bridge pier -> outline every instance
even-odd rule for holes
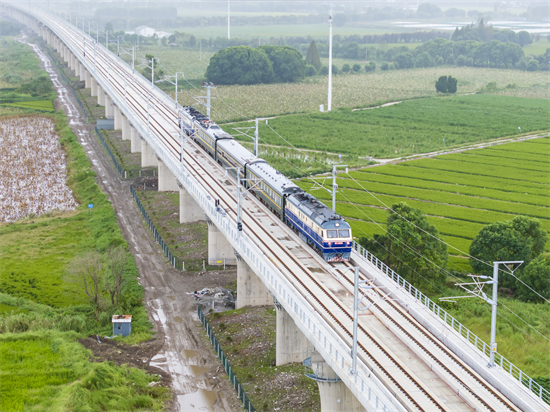
[[[161,159],[157,157],[158,161],[158,192],[169,191],[178,191],[179,187],[177,183],[177,179],[166,165]]]
[[[180,217],[180,223],[191,223],[199,221],[204,219],[204,212],[200,206],[196,202],[183,186],[179,186],[180,199],[179,203]]]
[[[274,303],[277,311],[276,326],[276,366],[292,363],[301,362],[303,361],[305,351],[311,346],[307,338],[297,326],[295,322],[292,318],[279,302],[274,299]]]
[[[113,119],[114,117],[114,105],[110,96],[106,93],[104,94],[105,98],[105,117],[108,119]]]
[[[141,167],[157,167],[158,165],[157,158],[155,153],[151,146],[148,144],[146,140],[142,138],[141,141]]]
[[[208,264],[220,266],[225,264],[230,265],[235,265],[237,260],[234,253],[234,249],[229,242],[210,219],[206,218],[208,225]]]
[[[306,375],[317,382],[319,388],[321,403],[321,412],[366,412],[366,410],[333,370],[326,362],[316,350],[310,358],[303,362],[311,367],[313,374]]]
[[[121,130],[122,128],[122,114],[119,107],[118,106],[113,104],[114,120],[114,130]]]
[[[98,96],[97,94],[98,100],[98,104],[101,106],[105,106],[105,101],[106,101],[105,97],[105,93],[103,89],[100,85],[96,83],[97,84],[98,92]]]
[[[273,301],[272,295],[264,284],[239,254],[235,252],[235,255],[237,259],[237,292],[236,309],[237,309],[247,306],[258,306],[271,305]]]
[[[130,140],[130,124],[128,118],[123,114],[121,115],[122,119],[122,140]]]
[[[89,88],[90,89],[92,88],[91,84],[91,80],[92,78],[89,71],[85,69],[84,68],[85,74],[85,79],[84,77],[85,83],[85,88]],[[92,95],[93,97],[93,94]]]
[[[98,84],[96,80],[92,75],[90,84],[91,88],[91,96],[94,97],[98,97]]]
[[[136,153],[141,152],[141,140],[138,132],[136,128],[132,126],[130,126],[130,131],[131,149],[131,153]]]
[[[79,71],[79,77],[81,81],[86,81],[86,74],[87,72],[84,66],[84,65],[79,62],[78,61]]]

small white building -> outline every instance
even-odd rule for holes
[[[149,37],[154,35],[155,31],[155,29],[147,26],[140,26],[135,29],[135,33],[141,36],[144,36]]]
[[[172,34],[167,32],[162,31],[158,31],[156,32],[155,32],[158,38],[161,38],[168,37]]]

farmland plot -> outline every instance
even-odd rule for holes
[[[283,116],[269,120],[269,126],[261,125],[260,136],[264,143],[273,145],[286,146],[290,144],[296,147],[352,155],[386,158],[428,152],[518,134],[518,125],[526,132],[550,129],[550,113],[547,100],[538,99],[523,99],[482,95],[442,97],[415,100],[377,109],[352,111],[347,109],[325,113],[318,113],[290,116]],[[234,124],[230,124],[223,127],[234,135],[237,128],[248,125],[247,121]]]
[[[379,71],[354,75],[338,75],[333,77],[333,109],[347,107],[367,107],[382,103],[436,95],[435,82],[440,75],[450,75],[458,79],[458,93],[474,93],[483,89],[490,82],[496,82],[498,88],[505,88],[509,84],[516,84],[514,88],[505,89],[508,96],[525,97],[550,98],[548,86],[548,74],[544,72],[529,72],[483,68],[457,67],[437,67],[431,68],[390,71]],[[214,120],[218,122],[275,115],[318,112],[320,104],[327,105],[327,77],[317,76],[301,83],[267,84],[248,86],[218,86],[215,93],[220,97],[212,101],[212,115]],[[193,90],[181,95],[180,104],[195,104],[194,96],[204,95],[203,90]],[[505,92],[494,91],[501,94]]]
[[[348,218],[356,237],[371,236],[376,233],[383,233],[388,215],[386,207],[404,201],[426,214],[429,221],[437,227],[443,240],[451,245],[449,267],[455,270],[471,270],[465,257],[471,242],[484,225],[498,221],[510,220],[517,215],[525,215],[538,218],[545,230],[550,232],[550,170],[548,163],[534,162],[522,157],[510,158],[513,153],[536,154],[547,154],[550,149],[550,137],[454,154],[365,169],[347,174],[340,174],[338,180],[340,191],[337,197],[337,212]],[[326,203],[330,205],[330,194],[322,190],[312,192]],[[305,179],[297,183],[303,188],[310,191],[314,186],[312,179]],[[483,159],[489,159],[488,165],[483,163]],[[322,177],[313,179],[322,183]]]
[[[33,214],[38,215],[55,210],[72,210],[77,206],[71,190],[66,186],[66,176],[65,155],[58,141],[58,136],[54,129],[54,124],[51,119],[37,116],[27,117],[4,118],[0,120],[0,222],[11,222]]]

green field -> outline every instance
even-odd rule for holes
[[[2,106],[9,106],[18,108],[25,109],[35,110],[43,112],[51,112],[55,111],[53,104],[51,100],[45,100],[43,101],[34,101],[22,102],[14,103],[2,104]]]
[[[382,108],[354,111],[343,109],[329,113],[320,113],[291,116],[283,116],[269,120],[269,127],[261,123],[260,134],[263,143],[271,145],[287,146],[286,140],[292,145],[299,148],[350,155],[369,156],[376,158],[391,158],[418,153],[425,153],[474,142],[484,141],[517,134],[519,125],[524,133],[550,129],[550,113],[547,99],[526,99],[486,95],[465,96],[441,97],[413,100]],[[237,127],[251,126],[248,121],[224,126],[226,130],[233,134],[238,134]]]
[[[452,256],[449,265],[452,270],[470,270],[467,259],[459,257],[468,251],[470,243],[484,225],[498,221],[511,220],[516,214],[539,218],[545,230],[550,231],[550,165],[548,161],[550,154],[550,137],[496,146],[426,159],[370,168],[339,175],[338,184],[341,190],[338,196],[337,212],[351,219],[355,237],[371,236],[375,233],[383,233],[387,216],[385,207],[403,201],[427,214],[429,222],[436,226],[445,241],[451,245],[449,252]],[[326,203],[330,203],[330,194],[321,190],[313,193]],[[304,179],[298,184],[306,190],[313,186],[311,180]]]
[[[548,41],[548,37],[542,37],[538,42],[534,42],[531,44],[523,47],[526,56],[528,56],[532,54],[536,56],[540,55],[545,53],[546,51],[550,46],[550,42]]]

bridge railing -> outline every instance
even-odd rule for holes
[[[356,251],[374,265],[383,273],[399,285],[432,312],[457,332],[476,348],[489,358],[490,353],[490,346],[480,338],[463,325],[451,315],[412,285],[365,248],[356,242],[354,242],[353,247]],[[499,365],[505,371],[520,382],[546,403],[550,404],[550,393],[533,379],[499,353],[495,353],[495,363]]]

